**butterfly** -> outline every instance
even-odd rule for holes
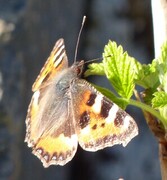
[[[99,92],[88,82],[80,77],[83,71],[84,61],[76,62],[68,68],[68,60],[65,49],[64,40],[60,38],[56,43],[50,55],[41,71],[32,87],[33,95],[28,110],[26,120],[26,133],[25,142],[34,150],[32,151],[42,162],[44,167],[47,167],[51,165],[64,165],[70,161],[74,156],[77,150],[78,142],[83,149],[87,151],[95,151],[118,144],[126,146],[129,141],[138,134],[138,128],[132,117],[110,100]]]

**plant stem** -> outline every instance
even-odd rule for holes
[[[161,116],[160,116],[159,112],[154,109],[148,105],[143,103],[142,102],[131,99],[129,100],[129,104],[140,108],[145,111],[149,112],[150,113],[158,119],[162,121],[160,122],[164,122],[165,121],[163,117]]]
[[[162,180],[167,180],[167,172],[166,174],[167,170],[167,143],[159,143],[159,154],[160,162],[161,170]]]

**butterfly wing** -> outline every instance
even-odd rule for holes
[[[74,130],[74,126],[73,121],[70,120],[74,117],[70,114],[71,110],[70,109],[69,102],[67,99],[61,100],[63,99],[56,96],[58,95],[54,93],[54,88],[49,87],[45,92],[37,91],[35,92],[32,98],[29,108],[26,121],[27,130],[26,135],[25,142],[27,142],[29,147],[32,147],[34,153],[42,162],[44,167],[48,167],[52,164],[59,165],[63,165],[72,159],[76,152],[78,143],[77,137]]]
[[[70,113],[71,111],[68,98],[64,99],[62,94],[55,91],[56,84],[55,80],[60,71],[61,71],[67,67],[67,58],[64,47],[64,43],[62,39],[57,41],[57,42],[50,56],[44,66],[41,72],[33,86],[34,93],[31,100],[28,110],[26,121],[26,135],[25,142],[27,142],[29,147],[32,147],[34,153],[43,163],[44,167],[47,167],[52,164],[56,164],[63,165],[72,159],[76,151],[78,142],[77,137],[74,131],[74,126],[73,121],[70,120],[74,118]],[[63,74],[60,75],[63,76]]]
[[[59,39],[56,43],[50,55],[40,72],[40,73],[37,78],[32,87],[32,91],[34,92],[43,86],[47,84],[46,83],[50,82],[55,75],[59,72],[68,67],[68,60],[66,55],[64,41],[63,39]]]
[[[78,135],[79,144],[80,144],[82,148],[88,151],[96,151],[103,148],[117,144],[121,144],[125,147],[129,141],[138,134],[138,129],[136,124],[132,117],[125,112],[125,111],[121,109],[114,103],[104,96],[89,84],[87,81],[81,79],[76,81],[73,88],[78,94],[77,97],[73,96],[74,112],[76,119],[76,123],[75,127]]]

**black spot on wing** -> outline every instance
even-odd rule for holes
[[[95,100],[97,96],[95,93],[91,93],[93,94],[90,94],[90,96],[86,104],[89,106],[92,106],[95,102]]]
[[[104,96],[102,100],[101,112],[100,113],[101,117],[106,118],[108,117],[109,113],[110,110],[113,105],[113,103],[106,98]]]
[[[103,123],[100,125],[103,129],[105,127],[105,123]]]
[[[97,124],[96,124],[92,126],[92,129],[95,130],[97,129]]]
[[[81,116],[80,119],[79,124],[81,128],[82,129],[86,127],[89,123],[90,119],[89,113],[86,111],[84,111]]]

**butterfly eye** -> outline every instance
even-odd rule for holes
[[[83,59],[82,61],[76,63],[75,68],[75,70],[78,76],[80,76],[82,72],[84,63]]]
[[[78,67],[77,70],[77,75],[81,75],[82,72],[81,67]]]

